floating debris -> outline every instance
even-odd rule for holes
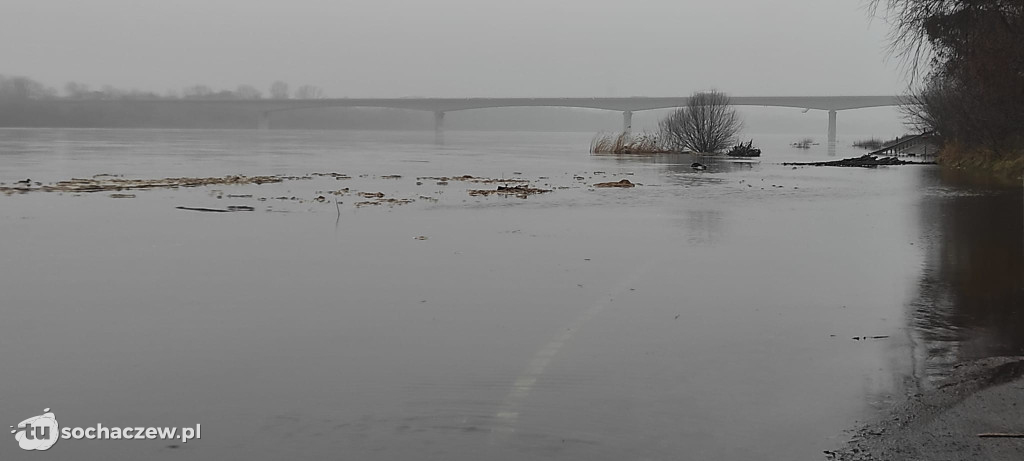
[[[228,194],[227,197],[230,198],[251,198],[254,196],[251,194]]]
[[[403,177],[400,175],[392,174],[390,175],[384,175],[379,178],[386,179],[399,179]]]
[[[862,167],[871,168],[881,166],[906,165],[910,165],[914,164],[919,165],[935,164],[935,162],[920,162],[906,161],[893,157],[879,157],[867,154],[860,157],[851,158],[832,161],[818,162],[795,162],[783,163],[783,165],[790,166],[794,165],[801,166],[827,166],[850,167]]]
[[[415,200],[411,199],[387,198],[388,199],[381,198],[371,201],[364,201],[355,203],[355,206],[358,208],[365,206],[371,206],[388,205],[392,206],[397,205],[403,205],[415,202]]]
[[[18,183],[29,187],[0,187],[0,191],[8,195],[15,193],[25,193],[34,191],[51,192],[90,192],[113,191],[165,188],[196,187],[214,185],[242,185],[272,183],[277,183],[292,179],[306,179],[302,177],[229,175],[222,177],[188,177],[153,179],[129,179],[104,177],[100,178],[74,178],[50,184],[31,187],[29,183],[19,181]]]
[[[386,195],[385,194],[381,192],[359,192],[358,195],[367,198],[382,198]]]
[[[333,172],[328,173],[311,173],[312,176],[321,176],[332,177],[336,179],[336,180],[351,179],[349,175]]]
[[[552,191],[549,189],[544,189],[534,188],[527,185],[507,186],[500,186],[493,190],[488,189],[480,190],[468,190],[470,196],[487,196],[492,195],[513,196],[524,199],[531,195],[535,195]]]
[[[387,198],[389,199],[376,200],[378,203],[392,205],[401,205],[413,203],[416,200],[410,199]]]
[[[190,211],[209,212],[225,212],[248,211],[254,211],[254,208],[249,206],[229,206],[226,208],[215,208],[199,207],[177,206],[176,209],[186,210]]]
[[[528,183],[528,180],[519,178],[490,178],[476,177],[469,175],[461,175],[463,176],[445,177],[418,177],[417,180],[431,180],[439,182],[459,181],[464,182],[468,182],[488,184],[493,183]]]
[[[598,183],[594,184],[594,187],[603,188],[630,188],[635,187],[635,184],[631,182],[627,179],[623,179],[615,182],[610,182]]]
[[[745,144],[741,143],[734,145],[730,151],[726,153],[727,156],[736,157],[761,157],[761,149],[752,147],[752,139],[749,142]]]
[[[107,195],[111,198],[136,198],[136,194],[113,193],[112,194]]]
[[[429,238],[425,236],[420,235],[422,236],[419,236],[415,237],[415,240],[419,240],[421,241],[426,240]],[[423,302],[422,300],[421,302]]]

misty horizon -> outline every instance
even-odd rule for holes
[[[553,5],[542,2],[488,3],[449,0],[430,4],[387,2],[303,2],[285,6],[270,2],[178,2],[172,5],[139,4],[125,0],[106,0],[89,3],[12,1],[0,23],[0,48],[7,59],[3,75],[26,76],[61,91],[71,81],[99,90],[104,86],[164,94],[200,84],[224,91],[248,84],[266,95],[272,82],[282,80],[294,88],[306,84],[322,89],[324,97],[596,97],[675,96],[713,88],[735,95],[858,95],[903,93],[907,85],[898,65],[885,57],[887,23],[869,18],[862,1],[826,5],[808,0],[771,5],[752,1],[702,4],[650,1],[639,4],[569,1]]]

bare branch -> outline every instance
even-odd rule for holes
[[[734,143],[734,138],[741,128],[742,123],[735,109],[731,104],[731,100],[725,93],[712,91],[694,93],[688,100],[687,106],[677,109],[659,124],[663,141],[668,148],[675,150],[687,150],[703,153],[710,153],[722,151]]]

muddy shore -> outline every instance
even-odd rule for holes
[[[879,419],[856,430],[851,441],[839,451],[825,451],[825,459],[847,461],[900,460],[1024,460],[1024,357],[999,357],[968,363],[957,367],[949,380],[934,389],[913,397],[889,410]]]

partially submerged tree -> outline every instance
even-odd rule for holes
[[[719,152],[731,146],[736,135],[742,127],[742,122],[727,94],[716,91],[698,92],[691,95],[686,106],[678,109],[660,122],[661,140],[671,150],[689,150],[700,153],[712,153]]]

